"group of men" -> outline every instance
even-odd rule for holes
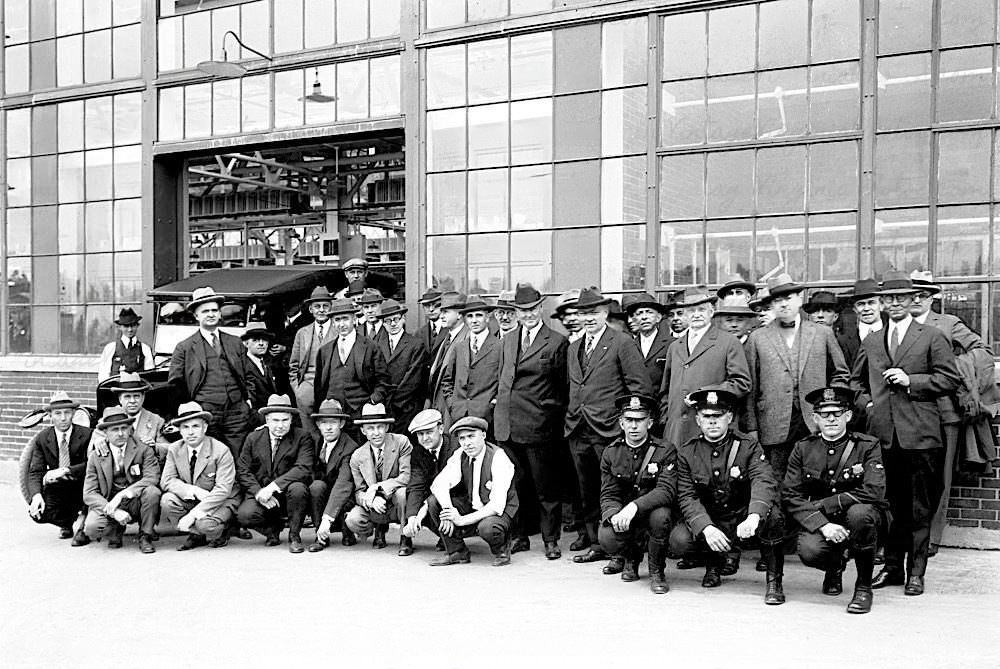
[[[413,554],[413,537],[426,527],[439,536],[437,566],[471,561],[464,539],[475,534],[487,541],[497,567],[530,547],[529,535],[540,529],[547,559],[561,558],[560,533],[576,531],[574,563],[607,562],[602,571],[634,582],[646,554],[653,593],[666,593],[666,556],[679,557],[678,568],[704,567],[703,587],[716,587],[739,569],[741,546],[759,545],[768,604],[782,604],[785,546],[796,545],[803,563],[824,570],[823,593],[840,595],[846,559],[854,558],[858,575],[848,612],[869,612],[874,588],[903,584],[908,595],[922,594],[933,534],[954,457],[962,380],[954,354],[989,349],[959,320],[930,310],[937,288],[927,276],[888,272],[882,283],[862,279],[848,298],[858,323],[835,333],[833,326],[843,300],[821,290],[803,304],[804,287],[785,273],[770,279],[765,289],[736,277],[713,294],[700,286],[682,291],[663,304],[649,294],[629,294],[620,306],[593,287],[560,294],[552,314],[562,333],[545,324],[542,293],[525,283],[492,302],[480,296],[430,289],[419,299],[428,321],[413,334],[405,331],[406,306],[360,285],[338,298],[319,285],[305,302],[313,321],[296,332],[286,361],[272,354],[275,333],[251,329],[240,340],[217,327],[225,298],[207,287],[196,290],[189,305],[200,329],[175,348],[168,378],[184,400],[170,424],[181,438],[168,444],[161,431],[142,431],[142,380],[131,371],[117,370],[120,406],[106,409],[94,435],[69,421],[75,403],[63,394],[49,404],[52,427],[36,436],[29,483],[32,518],[54,524],[77,546],[106,534],[118,546],[126,523],[138,521],[140,549],[153,552],[158,520],[188,533],[181,551],[207,544],[217,548],[255,528],[274,546],[287,521],[289,551],[303,553],[302,529],[310,516],[316,533],[309,552],[323,551],[338,530],[345,546],[373,534],[373,547],[384,548],[390,522],[400,525],[399,555]],[[123,360],[130,350],[125,331],[112,353]],[[80,531],[71,529],[80,505],[88,510]],[[884,567],[873,576],[877,546],[884,546]]]

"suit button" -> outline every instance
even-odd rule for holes
[[[720,474],[720,470],[717,469],[713,472],[715,476],[719,476]]]
[[[832,476],[835,474],[835,471],[831,469],[832,470],[828,470],[828,474]]]
[[[829,455],[834,455],[835,452],[834,449],[829,449],[828,452]]]
[[[717,457],[719,456],[719,452],[717,451],[713,451],[712,455],[713,457]]]

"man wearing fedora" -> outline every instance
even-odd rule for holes
[[[401,528],[402,535],[411,539],[417,535],[422,527],[430,525],[427,519],[428,508],[426,502],[430,494],[431,483],[442,470],[450,457],[458,448],[457,441],[453,441],[443,428],[443,416],[435,409],[426,409],[415,415],[408,427],[412,440],[416,441],[411,454],[411,477],[406,489],[406,522]],[[412,542],[400,547],[399,555],[404,556],[413,554]],[[443,544],[439,544],[439,549],[443,549]]]
[[[496,304],[493,312],[493,316],[496,320],[498,327],[497,335],[501,340],[507,335],[514,332],[518,326],[518,321],[516,315],[516,311],[513,303],[516,291],[508,290],[503,290],[498,295]]]
[[[448,415],[452,421],[467,416],[477,416],[492,421],[498,383],[499,369],[500,341],[489,332],[488,320],[493,307],[478,295],[470,295],[461,311],[468,333],[464,345],[454,347],[454,354],[444,366],[441,387],[448,409]]]
[[[870,431],[882,442],[888,499],[893,519],[886,542],[884,567],[874,579],[872,587],[876,589],[892,585],[905,585],[904,594],[916,596],[923,593],[932,519],[943,492],[943,463],[945,452],[942,436],[942,417],[937,400],[954,392],[961,382],[954,355],[946,337],[938,328],[916,322],[911,313],[915,288],[906,273],[891,271],[886,273],[879,296],[889,319],[882,334],[868,336],[861,344],[853,370],[852,387],[857,393],[856,406],[868,410]]]
[[[73,414],[80,405],[71,399],[65,391],[56,391],[50,398],[45,409],[51,424],[34,436],[25,448],[31,453],[26,479],[26,485],[29,501],[28,514],[36,522],[56,525],[60,530],[59,539],[73,538],[73,545],[84,545],[87,541],[82,524],[74,537],[73,526],[83,507],[82,491],[87,462],[87,450],[93,430],[73,423]]]
[[[683,337],[687,330],[689,324],[686,310],[683,304],[680,304],[685,292],[684,290],[668,291],[668,296],[664,306],[666,310],[666,318],[671,338],[676,339]]]
[[[447,554],[430,562],[431,566],[445,566],[470,562],[470,553],[464,541],[466,537],[477,535],[489,545],[493,558],[492,566],[504,566],[510,563],[510,528],[518,509],[518,496],[513,484],[514,466],[502,449],[486,441],[487,423],[483,418],[468,416],[456,421],[450,428],[451,437],[459,442],[460,449],[455,451],[431,485],[431,497],[427,499],[429,525],[444,543]]]
[[[667,310],[649,293],[628,294],[623,299],[623,308],[630,321],[636,323],[633,334],[636,343],[639,347],[653,388],[659,388],[667,359],[667,348],[674,341],[669,332],[669,327],[662,321]]]
[[[358,328],[368,339],[375,341],[385,336],[385,331],[381,321],[378,316],[379,307],[385,299],[379,291],[372,288],[366,288],[358,301],[361,311],[361,316],[358,320]]]
[[[721,301],[731,298],[742,301],[743,304],[748,304],[757,292],[757,288],[755,284],[742,278],[741,276],[734,274],[727,278],[726,282],[720,287],[716,293],[717,298]]]
[[[882,311],[882,306],[878,294],[879,287],[878,282],[870,278],[858,280],[854,285],[853,291],[846,299],[851,305],[856,317],[856,325],[852,327],[845,327],[837,337],[837,341],[841,348],[848,366],[852,368],[862,341],[871,333],[880,332],[886,319]]]
[[[812,322],[834,328],[839,319],[840,313],[840,301],[834,293],[823,290],[812,292],[807,302],[803,305],[802,309],[809,317]]]
[[[115,392],[119,405],[133,420],[133,430],[132,437],[138,442],[155,449],[161,470],[170,444],[162,433],[165,421],[162,417],[144,408],[145,395],[153,387],[136,372],[121,372],[110,390]],[[91,439],[91,448],[102,450],[102,455],[106,455],[106,437],[100,429],[93,431]]]
[[[355,545],[357,541],[353,533],[344,523],[346,514],[353,505],[354,482],[350,466],[350,459],[359,446],[343,429],[349,416],[345,413],[337,400],[328,398],[312,416],[321,435],[321,439],[316,448],[316,456],[312,481],[309,486],[313,522],[316,528],[316,539],[308,548],[309,552],[320,552],[329,545],[330,534],[338,527],[342,533],[341,543],[345,546]]]
[[[721,299],[716,306],[713,316],[715,323],[722,332],[726,332],[737,338],[741,344],[745,344],[751,331],[755,329],[758,324],[756,315],[742,296],[730,295]]]
[[[574,556],[574,563],[598,562],[608,556],[598,544],[597,526],[600,515],[599,499],[600,487],[600,458],[605,446],[620,434],[614,402],[617,398],[627,394],[652,395],[653,390],[639,349],[628,335],[610,329],[607,325],[609,299],[604,297],[596,287],[582,289],[576,306],[586,334],[568,346],[567,355],[568,403],[564,429],[574,462],[582,505],[582,516],[587,534],[572,544],[571,550],[591,549],[586,553]]]
[[[122,371],[137,372],[154,368],[154,358],[151,348],[136,337],[141,318],[131,307],[123,307],[114,322],[119,332],[119,337],[105,346],[102,352],[98,367],[98,382],[102,382],[107,379],[118,374]]]
[[[246,496],[236,511],[241,527],[256,529],[265,536],[267,546],[279,546],[283,514],[287,514],[289,529],[289,552],[301,554],[304,550],[301,538],[301,530],[310,499],[308,487],[312,475],[314,459],[314,446],[311,436],[291,424],[295,409],[287,395],[272,395],[259,411],[265,423],[247,436],[237,462],[238,477]]]
[[[185,551],[201,546],[222,547],[228,543],[230,525],[242,496],[237,479],[235,460],[225,444],[207,435],[211,413],[204,411],[195,401],[181,405],[170,424],[178,429],[181,439],[171,445],[161,474],[160,485],[163,492],[160,501],[160,519],[183,532],[187,532],[187,540],[176,550]]]
[[[572,289],[561,294],[556,300],[553,313],[550,318],[558,320],[566,332],[566,336],[569,344],[584,336],[583,325],[579,317],[576,305],[580,295],[580,289]]]
[[[467,345],[468,330],[461,312],[467,301],[466,295],[452,291],[442,293],[439,314],[439,323],[441,330],[441,340],[429,366],[427,391],[425,398],[425,408],[435,408],[442,413],[446,426],[450,424],[450,416],[443,390],[443,380],[445,369],[451,365],[457,349],[461,345]]]
[[[387,299],[380,304],[377,314],[385,336],[376,341],[386,361],[389,380],[389,395],[386,402],[389,410],[396,420],[392,432],[403,435],[412,418],[423,408],[426,385],[427,359],[426,349],[419,339],[405,330],[405,315],[408,311],[407,307],[392,299]]]
[[[538,518],[547,559],[557,559],[562,556],[558,544],[562,519],[560,477],[563,455],[561,443],[567,397],[566,374],[567,339],[544,324],[542,317],[543,296],[531,284],[519,284],[512,300],[519,326],[500,341],[498,390],[493,429],[498,443],[515,464],[514,484],[520,501],[518,513],[514,519],[512,553],[529,549],[528,528]]]
[[[775,317],[771,323],[752,332],[745,347],[751,378],[751,389],[746,402],[746,423],[748,431],[759,440],[779,482],[783,480],[789,455],[795,442],[809,435],[813,430],[806,421],[813,409],[804,397],[815,390],[832,385],[847,385],[850,373],[833,331],[803,318],[801,314],[803,286],[793,281],[789,274],[783,273],[768,280],[765,308],[769,305]]]
[[[227,444],[236,457],[252,424],[251,404],[255,391],[255,383],[245,348],[238,338],[220,330],[221,310],[225,302],[225,297],[216,293],[210,286],[194,289],[188,308],[193,314],[199,325],[198,331],[177,344],[172,355],[167,381],[176,388],[182,402],[194,401],[212,414],[208,432]]]
[[[139,546],[142,553],[155,553],[152,538],[159,513],[161,494],[159,487],[160,469],[154,449],[132,438],[133,419],[119,406],[106,408],[97,426],[106,436],[109,453],[103,455],[92,450],[88,457],[82,498],[88,509],[83,531],[89,540],[99,540],[107,534],[109,548],[121,548],[123,535],[127,525],[133,522],[139,522]]]
[[[430,287],[423,293],[418,301],[426,321],[424,325],[420,327],[415,335],[423,345],[429,357],[427,363],[429,365],[443,338],[443,330],[439,321],[439,316],[442,300],[442,292],[435,287]]]
[[[703,387],[716,384],[740,400],[750,391],[750,377],[743,345],[732,335],[721,330],[713,324],[715,298],[703,286],[687,289],[677,303],[684,308],[689,326],[685,334],[668,349],[666,365],[659,389],[661,422],[664,428],[664,439],[672,445],[682,445],[699,434],[694,410],[687,402],[688,395]]]
[[[389,392],[389,377],[385,359],[376,343],[360,334],[356,328],[357,319],[353,303],[347,299],[337,299],[332,303],[331,316],[336,336],[320,347],[316,355],[316,373],[314,393],[314,406],[318,406],[326,399],[337,399],[345,411],[353,417],[357,416],[364,404],[384,402]],[[359,437],[352,427],[352,438],[360,442]]]
[[[411,478],[411,461],[412,445],[405,436],[388,432],[388,428],[395,422],[394,418],[387,414],[385,406],[380,403],[364,405],[360,418],[356,419],[366,440],[351,456],[350,467],[354,482],[356,505],[349,511],[345,521],[347,528],[364,539],[374,533],[373,548],[380,549],[386,547],[386,535],[390,522],[397,521],[402,526],[406,521],[406,488]],[[400,540],[400,553],[405,554],[403,548],[412,548],[412,540],[403,534]]]
[[[295,334],[288,360],[288,373],[289,383],[295,398],[302,427],[316,438],[318,433],[315,425],[310,417],[316,406],[314,384],[317,370],[316,365],[316,355],[321,346],[334,339],[337,335],[330,318],[333,297],[325,286],[317,286],[305,302],[314,321],[300,328]]]
[[[288,378],[288,373],[279,359],[270,355],[269,351],[276,338],[275,334],[265,328],[252,328],[244,332],[240,337],[247,350],[247,356],[250,363],[248,367],[254,380],[249,386],[254,390],[251,399],[253,406],[259,407],[264,405],[268,397],[273,394],[290,394],[291,390]]]

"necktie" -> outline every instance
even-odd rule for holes
[[[380,481],[382,480],[382,470],[384,462],[383,453],[383,449],[378,449],[377,451],[375,471],[377,480]]]
[[[116,446],[115,451],[117,458],[114,458],[115,462],[115,471],[119,474],[123,473],[124,469],[124,447],[118,448]]]
[[[889,346],[889,354],[892,359],[895,359],[896,354],[899,344],[899,336],[898,327],[893,327],[890,339]]]
[[[318,343],[323,343],[325,333],[325,329],[324,324],[317,324],[316,331]]]
[[[398,339],[393,339],[395,338],[390,337],[390,354],[394,353],[396,347],[398,343]]]
[[[210,333],[212,347],[216,353],[221,353],[221,347],[217,333],[214,332]]]
[[[67,433],[61,432],[59,437],[58,448],[58,466],[61,468],[68,468],[70,465],[70,456],[68,444],[68,438]]]
[[[585,342],[585,353],[588,360],[593,352],[595,343],[595,339],[593,335],[587,334]]]
[[[531,344],[531,338],[529,330],[524,330],[521,346],[521,352],[522,356],[526,353],[529,348]]]
[[[190,459],[189,464],[192,484],[195,479],[195,470],[197,458],[197,451],[191,451]]]
[[[341,338],[338,341],[338,346],[339,356],[342,364],[346,362],[346,360],[348,353],[347,353],[345,340]]]
[[[128,348],[132,349],[135,345],[135,341],[134,338],[130,338],[128,341]]]
[[[474,359],[477,354],[479,349],[478,342],[478,337],[473,337],[471,341],[471,351]]]
[[[279,440],[273,437],[271,439],[271,454],[272,466],[274,462],[277,446],[278,447]]]

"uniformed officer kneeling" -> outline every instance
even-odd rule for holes
[[[784,485],[786,510],[801,527],[798,539],[798,552],[803,564],[826,571],[822,589],[823,594],[835,596],[842,593],[842,573],[846,565],[845,548],[854,557],[857,574],[854,595],[847,608],[848,613],[868,613],[872,605],[872,577],[876,540],[885,507],[885,478],[880,447],[875,437],[846,430],[851,418],[852,393],[848,388],[828,387],[810,392],[805,399],[813,405],[813,419],[820,431],[820,435],[808,437],[796,443],[791,453]]]
[[[604,449],[601,461],[601,487],[600,500],[602,519],[598,532],[600,546],[622,566],[621,577],[623,581],[636,581],[639,577],[637,572],[644,552],[648,549],[650,588],[654,594],[664,594],[670,590],[664,574],[666,546],[671,525],[671,509],[675,501],[677,488],[676,450],[672,445],[659,442],[650,436],[656,399],[642,395],[630,395],[616,399],[623,436]],[[617,569],[613,567],[604,573],[616,573]]]
[[[737,397],[718,386],[708,386],[690,394],[687,401],[696,408],[696,421],[702,434],[690,440],[678,449],[678,501],[685,523],[678,523],[670,534],[670,548],[673,553],[687,556],[701,552],[707,568],[701,586],[711,588],[721,585],[721,571],[727,553],[741,542],[756,536],[761,544],[761,552],[767,567],[767,585],[765,604],[782,604],[785,600],[782,585],[784,556],[780,546],[784,533],[777,483],[757,439],[730,429]]]

